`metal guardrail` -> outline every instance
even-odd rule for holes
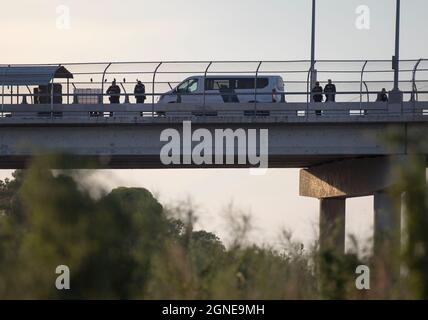
[[[142,81],[146,89],[146,102],[143,113],[150,113],[150,117],[166,116],[165,112],[160,109],[159,98],[190,76],[201,76],[205,84],[207,77],[219,75],[227,76],[240,75],[255,78],[254,90],[238,94],[247,97],[253,107],[247,110],[247,115],[264,116],[268,104],[258,101],[264,98],[268,100],[272,93],[258,89],[257,80],[266,76],[281,76],[284,81],[285,92],[275,92],[284,98],[276,102],[284,112],[303,111],[300,113],[308,116],[312,107],[311,98],[311,74],[314,73],[321,84],[325,85],[328,79],[332,79],[337,88],[336,99],[339,103],[357,103],[360,111],[368,109],[382,88],[392,89],[394,72],[391,60],[319,60],[312,66],[310,60],[296,60],[294,61],[162,61],[140,62],[75,63],[51,64],[64,67],[75,77],[71,80],[53,79],[51,83],[51,92],[38,95],[49,100],[50,110],[45,111],[41,104],[34,104],[35,96],[30,85],[10,86],[1,83],[1,118],[8,116],[22,114],[14,106],[25,105],[32,115],[47,111],[53,118],[56,105],[55,100],[62,100],[62,105],[79,105],[78,97],[94,97],[94,93],[76,95],[71,89],[93,89],[98,97],[97,105],[103,105],[102,111],[88,111],[89,116],[94,116],[93,112],[110,112],[106,88],[109,82],[116,79],[121,88],[120,101],[121,106],[135,103],[133,92],[137,79]],[[413,103],[412,110],[417,110],[417,101],[428,101],[428,59],[400,60],[400,87],[404,95],[404,100]],[[233,97],[236,93],[207,92],[205,85],[203,92],[191,94],[183,92],[179,94],[169,93],[171,95],[197,98],[192,104],[196,112],[203,114],[207,111],[211,96]],[[61,84],[64,90],[59,94],[53,91],[54,84]],[[179,113],[182,109],[177,98],[176,106],[169,106]],[[299,104],[298,110],[290,110],[293,102]],[[87,110],[93,110],[88,103]],[[148,104],[151,110],[146,110]],[[307,105],[301,111],[302,105]],[[128,112],[126,107],[122,112]],[[318,107],[322,111],[324,106]]]

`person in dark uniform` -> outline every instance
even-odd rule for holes
[[[136,103],[141,104],[143,104],[144,103],[146,99],[145,90],[145,86],[139,79],[134,89],[134,94],[136,99]]]
[[[106,93],[110,95],[109,101],[113,104],[117,104],[120,103],[120,95],[121,91],[120,87],[116,84],[116,79],[114,79],[111,86],[108,89]]]
[[[322,92],[323,94],[323,88],[321,87],[319,82],[316,82],[315,86],[312,90],[313,101],[316,102],[321,102],[323,101],[323,97]]]
[[[380,102],[388,102],[389,99],[388,98],[387,92],[385,88],[383,88],[381,92],[377,94],[377,100],[375,101]]]
[[[319,82],[318,81],[315,83],[315,87],[312,90],[312,94],[313,100],[314,102],[319,103],[323,101],[323,88],[321,87]],[[322,115],[322,111],[320,110],[316,110],[315,112],[317,116],[318,116]]]
[[[329,79],[328,82],[329,83],[325,86],[324,91],[326,98],[326,102],[335,102],[336,88],[337,87],[333,84],[331,79]]]

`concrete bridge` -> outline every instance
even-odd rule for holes
[[[88,160],[96,168],[130,169],[167,168],[247,168],[255,165],[237,162],[242,152],[247,153],[249,145],[240,146],[238,137],[232,139],[233,147],[221,146],[221,156],[234,158],[233,164],[221,163],[196,164],[183,162],[165,165],[161,160],[160,153],[165,144],[160,138],[164,130],[173,129],[183,134],[183,121],[190,121],[193,131],[201,129],[213,136],[216,130],[232,129],[232,132],[268,129],[267,155],[270,168],[300,168],[300,195],[320,199],[320,244],[344,252],[345,236],[345,210],[347,198],[374,195],[375,229],[375,247],[393,231],[400,231],[400,220],[387,191],[397,182],[393,169],[395,163],[405,163],[413,151],[412,144],[415,138],[428,136],[428,99],[423,99],[427,93],[423,89],[427,80],[416,77],[417,71],[424,72],[424,60],[404,62],[411,66],[400,71],[404,79],[400,83],[403,91],[388,102],[372,102],[382,86],[393,83],[391,79],[383,80],[383,76],[389,73],[390,61],[382,61],[383,68],[365,72],[368,62],[360,61],[357,70],[346,68],[336,74],[350,76],[338,82],[338,86],[347,86],[350,90],[337,92],[337,102],[313,103],[310,92],[310,76],[329,77],[337,71],[321,67],[321,61],[316,71],[309,62],[296,62],[306,64],[303,70],[296,68],[263,70],[258,62],[255,78],[264,74],[280,74],[286,79],[293,76],[293,80],[285,80],[284,85],[295,88],[285,92],[287,102],[263,103],[257,102],[258,91],[248,93],[255,96],[254,103],[232,103],[212,104],[204,98],[203,103],[182,103],[164,104],[154,102],[166,90],[179,83],[175,62],[173,71],[161,71],[162,63],[150,63],[156,70],[123,71],[122,75],[116,70],[109,75],[110,64],[96,65],[100,72],[70,72],[62,66],[52,67],[49,72],[32,75],[15,73],[12,78],[0,73],[0,83],[2,88],[0,118],[0,169],[24,168],[32,156],[61,153]],[[146,104],[129,103],[132,88],[124,78],[122,83],[121,104],[107,104],[104,85],[108,77],[116,77],[139,74],[149,87],[146,93],[148,100]],[[37,97],[25,83],[30,76],[32,85],[38,85],[42,81],[51,83],[50,102],[29,101]],[[56,102],[53,81],[55,77],[66,79],[67,93],[60,93],[62,103]],[[186,157],[200,141],[190,141],[187,149],[183,147],[187,142],[181,141],[181,157]],[[389,131],[403,138],[392,145],[385,140]],[[215,157],[220,150],[211,145],[210,153]],[[428,148],[418,150],[420,156],[426,158]],[[262,154],[261,144],[256,146],[256,154]],[[161,77],[167,76],[176,78],[155,80],[156,76]],[[212,62],[201,73],[206,76]],[[76,89],[74,93],[69,92],[70,84]],[[366,72],[369,79],[362,79]],[[92,77],[101,77],[95,82]],[[224,70],[214,72],[224,74]]]
[[[237,105],[207,106],[206,110],[216,110],[224,114],[216,116],[192,116],[193,107],[189,105],[180,105],[180,113],[170,117],[151,117],[152,107],[148,105],[69,105],[54,105],[52,111],[50,105],[39,105],[36,113],[32,105],[8,105],[2,110],[10,116],[0,118],[0,167],[4,169],[23,168],[34,154],[64,153],[90,160],[98,168],[130,169],[165,168],[238,168],[251,167],[251,164],[202,164],[178,164],[164,165],[160,159],[160,152],[165,143],[160,140],[161,132],[166,129],[175,129],[179,132],[183,132],[183,121],[191,121],[193,131],[202,128],[214,133],[215,129],[268,129],[268,156],[270,168],[301,168],[300,183],[300,195],[320,199],[320,244],[344,251],[345,235],[345,204],[347,198],[374,195],[375,227],[376,239],[385,238],[378,235],[400,229],[400,220],[393,211],[392,201],[386,192],[396,182],[393,173],[393,162],[404,161],[410,152],[409,145],[414,137],[428,136],[428,102],[408,102],[394,105],[386,103],[372,103],[365,106],[365,112],[360,112],[360,103],[306,104],[279,104],[258,105],[260,109],[267,110],[272,114],[264,117],[244,116],[243,112],[254,105]],[[393,132],[405,138],[399,143],[392,146],[385,141],[386,132]],[[169,105],[157,105],[154,112],[168,112],[173,108]],[[240,155],[237,143],[232,150],[235,159]],[[90,116],[95,112],[105,112],[108,116]],[[320,116],[316,115],[315,111],[321,108],[324,113]],[[213,155],[217,152],[213,146]],[[423,153],[428,154],[428,148]],[[258,145],[257,152],[261,151]]]

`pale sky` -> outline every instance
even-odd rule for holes
[[[0,64],[27,63],[41,63],[184,60],[293,60],[310,59],[310,0],[187,0],[183,1],[165,0],[124,0],[120,1],[100,0],[18,0],[2,2],[0,14],[2,36]],[[191,197],[202,213],[199,226],[225,237],[227,226],[218,214],[232,200],[238,208],[252,212],[257,229],[253,239],[273,243],[280,228],[285,227],[294,232],[295,238],[309,243],[316,235],[318,216],[318,201],[298,197],[298,170],[272,170],[264,177],[250,176],[247,170],[108,171],[100,173],[100,179],[109,187],[122,185],[145,187],[159,194],[162,202],[169,203]],[[390,59],[394,52],[395,0],[318,0],[316,59]],[[428,58],[428,46],[425,40],[428,5],[427,0],[402,0],[402,15],[401,59]],[[370,236],[373,223],[372,198],[351,200],[347,202],[347,234],[356,234],[361,240]],[[366,4],[370,10],[370,30],[356,29],[356,8]],[[70,30],[57,29],[58,5],[66,5],[70,10]],[[1,171],[0,178],[9,175],[10,171]]]

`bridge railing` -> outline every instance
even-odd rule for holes
[[[34,92],[38,86],[32,83],[15,85],[6,83],[0,83],[1,89],[0,97],[2,118],[12,115],[13,109],[16,116],[20,114],[16,106],[24,106],[33,114],[48,112],[52,115],[57,105],[86,106],[89,115],[94,115],[89,112],[93,105],[102,106],[103,111],[110,115],[110,95],[107,90],[114,79],[120,88],[119,102],[122,106],[130,104],[138,107],[133,90],[138,80],[145,84],[144,112],[149,112],[151,117],[166,116],[161,112],[155,111],[162,106],[161,97],[169,97],[174,106],[167,106],[179,113],[183,104],[190,103],[193,107],[195,113],[204,111],[217,97],[218,105],[225,102],[246,103],[247,115],[262,116],[268,104],[275,101],[284,113],[297,111],[290,109],[293,103],[299,104],[300,113],[309,116],[311,107],[313,80],[316,79],[324,87],[330,78],[337,87],[336,100],[339,103],[358,103],[360,112],[370,108],[369,103],[376,101],[378,93],[384,88],[388,91],[393,88],[393,77],[392,62],[388,60],[317,60],[312,71],[310,60],[297,60],[295,61],[173,61],[94,63],[76,63],[54,64],[65,68],[73,75],[73,79],[51,79],[48,91]],[[401,60],[400,65],[400,88],[403,92],[405,101],[412,101],[414,110],[418,101],[428,101],[428,60],[423,59]],[[231,77],[238,76],[246,76],[254,80],[254,84],[244,91],[226,90],[222,92],[207,90],[204,84],[203,89],[192,93],[173,90],[186,79],[195,76],[199,76],[203,85],[206,79],[215,76]],[[284,91],[267,91],[258,87],[257,82],[267,76],[279,76],[283,79]],[[21,77],[35,78],[37,75],[30,73]],[[46,104],[51,106],[47,112],[43,109]],[[321,111],[328,106],[319,106]],[[60,84],[61,90],[56,89]]]

